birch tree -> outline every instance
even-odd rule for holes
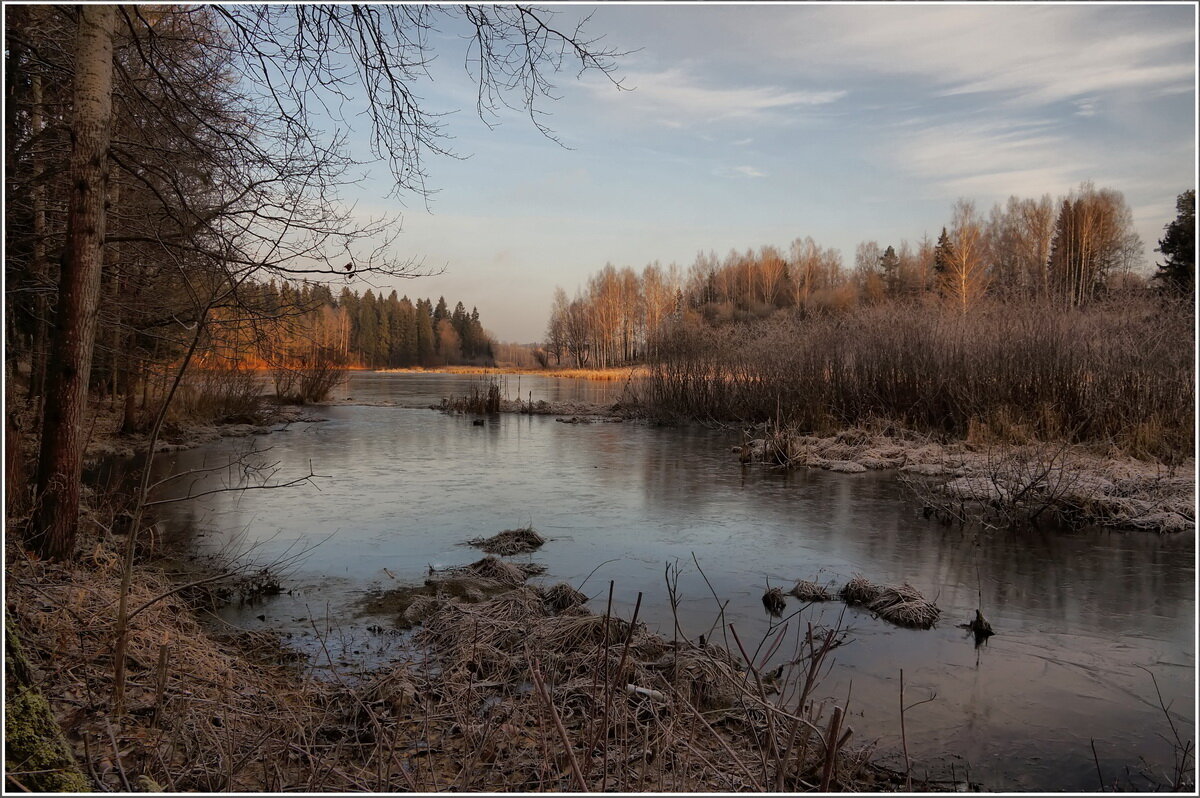
[[[963,314],[967,313],[982,299],[988,288],[989,280],[986,245],[982,223],[972,201],[960,200],[955,205],[949,239],[953,243],[945,257],[944,270],[941,274],[941,290],[944,297]]]

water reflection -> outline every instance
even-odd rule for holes
[[[854,642],[837,651],[837,664],[820,697],[851,697],[851,721],[859,741],[878,740],[883,750],[898,750],[898,673],[904,668],[907,696],[938,695],[906,717],[910,754],[938,774],[935,754],[955,754],[954,767],[994,788],[1095,789],[1090,739],[1111,773],[1142,756],[1164,768],[1172,753],[1160,736],[1168,732],[1144,666],[1153,670],[1181,727],[1193,728],[1194,538],[1100,531],[1032,535],[946,527],[923,519],[895,480],[886,474],[779,473],[739,466],[729,453],[737,433],[691,428],[657,428],[639,424],[558,424],[550,417],[502,416],[475,427],[469,419],[419,409],[450,393],[465,393],[476,378],[441,375],[356,375],[343,393],[361,400],[395,402],[397,407],[334,406],[323,411],[331,420],[251,441],[226,441],[163,459],[163,472],[216,465],[252,444],[271,446],[260,459],[278,463],[280,480],[314,470],[327,476],[313,489],[218,495],[168,508],[167,525],[199,550],[231,545],[254,546],[262,559],[325,539],[291,575],[295,595],[229,617],[239,623],[298,631],[314,616],[334,618],[344,633],[351,662],[364,648],[354,635],[376,620],[354,617],[348,609],[367,588],[421,580],[428,566],[461,564],[479,556],[461,541],[530,522],[551,541],[533,557],[550,568],[545,579],[573,581],[599,604],[613,580],[617,609],[629,613],[639,591],[645,594],[642,616],[666,632],[673,628],[664,583],[664,564],[679,563],[680,627],[692,639],[711,629],[719,607],[691,557],[695,556],[744,640],[760,639],[770,627],[760,599],[767,582],[787,587],[799,577],[842,584],[858,572],[877,582],[909,582],[943,607],[943,620],[935,630],[918,632],[890,627],[857,610],[844,611]],[[621,385],[523,377],[520,391],[556,401],[613,401]],[[998,634],[979,650],[959,624],[969,621],[980,605]],[[815,605],[797,620],[832,623],[844,612],[842,603]],[[788,657],[788,642],[774,659]]]

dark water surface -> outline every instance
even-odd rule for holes
[[[544,580],[582,584],[594,610],[603,612],[609,581],[615,582],[615,606],[627,616],[642,591],[642,618],[669,638],[673,631],[663,568],[679,564],[680,624],[689,637],[711,632],[718,606],[691,557],[697,558],[742,639],[760,640],[769,626],[760,599],[767,580],[786,589],[798,578],[841,584],[859,572],[875,582],[910,582],[944,610],[938,629],[902,630],[849,608],[843,618],[851,633],[820,693],[842,704],[848,693],[855,741],[872,741],[895,764],[899,749],[899,674],[903,668],[906,704],[936,696],[905,714],[908,746],[918,774],[969,776],[991,790],[1097,790],[1092,739],[1106,780],[1146,786],[1141,770],[1165,778],[1173,762],[1171,731],[1156,698],[1152,672],[1184,741],[1195,738],[1195,541],[1193,533],[1169,537],[1109,531],[1027,534],[945,527],[923,519],[892,474],[779,473],[740,465],[728,451],[736,432],[617,423],[567,425],[548,417],[498,416],[481,425],[423,408],[478,383],[475,377],[415,374],[355,374],[339,395],[367,402],[393,402],[396,406],[337,405],[319,409],[327,423],[298,425],[266,437],[220,441],[204,448],[161,456],[162,474],[219,465],[251,446],[270,449],[254,458],[278,466],[277,481],[316,471],[316,486],[222,494],[167,507],[163,523],[199,551],[236,547],[265,562],[305,550],[284,581],[293,592],[251,608],[230,608],[226,620],[250,628],[277,628],[311,650],[314,626],[338,642],[334,659],[354,667],[396,654],[366,627],[382,622],[352,609],[367,591],[423,581],[429,567],[465,564],[482,555],[460,543],[529,522],[551,541],[530,558],[549,567]],[[621,384],[521,377],[520,396],[565,401],[614,401]],[[969,620],[980,601],[997,634],[979,650],[956,624]],[[834,602],[812,608],[796,620],[835,623],[844,605]],[[238,480],[235,469],[191,481],[193,492]],[[792,634],[775,659],[783,662],[794,648]],[[516,398],[517,378],[507,378],[506,391]]]

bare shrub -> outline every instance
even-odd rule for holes
[[[1177,468],[1145,464],[1135,469],[1109,460],[1107,468],[1095,469],[1077,448],[1062,444],[1035,443],[1023,446],[991,445],[967,459],[959,470],[904,470],[899,479],[925,507],[926,516],[935,515],[944,521],[969,522],[1004,528],[1025,529],[1049,525],[1071,528],[1093,525],[1142,528],[1171,533],[1194,526],[1194,483],[1189,475],[1177,473]],[[934,479],[952,473],[949,482]]]
[[[277,366],[273,371],[274,384],[279,401],[291,404],[303,404],[325,401],[333,389],[344,380],[346,373],[344,358],[336,349],[329,347],[315,347],[310,351],[296,357],[287,365]]]
[[[188,373],[175,398],[170,410],[170,417],[177,421],[208,422],[259,423],[263,382],[257,373],[251,370],[235,369],[194,369]]]

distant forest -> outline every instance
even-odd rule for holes
[[[653,263],[638,271],[606,265],[570,298],[563,288],[557,288],[541,357],[549,363],[598,368],[655,359],[656,351],[680,324],[714,326],[763,320],[786,311],[790,314],[839,313],[883,303],[935,303],[948,310],[967,315],[986,302],[1047,304],[1061,308],[1079,308],[1123,290],[1147,288],[1147,279],[1138,272],[1145,261],[1143,244],[1133,227],[1132,214],[1121,192],[1084,183],[1066,197],[1012,198],[983,214],[972,201],[960,200],[953,208],[951,221],[937,237],[891,243],[860,242],[850,268],[838,250],[821,246],[810,237],[797,238],[786,248],[769,246],[727,253],[701,252],[687,269]]]
[[[483,328],[476,307],[468,312],[461,301],[451,310],[445,298],[411,300],[393,290],[386,298],[370,289],[360,294],[345,287],[336,297],[328,285],[303,282],[298,284],[270,282],[244,289],[246,304],[259,309],[258,318],[239,324],[215,341],[203,359],[210,365],[229,364],[265,367],[300,367],[321,362],[375,369],[468,364],[493,365],[493,341]]]

